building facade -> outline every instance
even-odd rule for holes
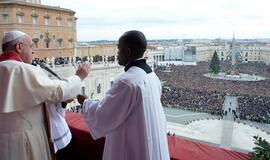
[[[73,56],[75,53],[75,51],[77,40],[76,21],[75,12],[71,10],[58,7],[47,6],[41,4],[40,0],[4,0],[0,2],[0,37],[2,37],[5,32],[13,30],[19,30],[24,32],[31,36],[34,43],[34,48],[36,52],[35,58],[55,57],[64,57]]]
[[[98,44],[100,45],[95,45],[81,46],[77,46],[76,49],[76,55],[80,57],[91,56],[99,55],[100,56],[113,56],[117,55],[118,49],[116,44]]]
[[[231,60],[231,53],[232,49],[231,49],[230,45],[225,44],[221,45],[215,45],[207,44],[209,45],[203,44],[205,45],[197,45],[189,46],[193,48],[191,54],[186,54],[187,47],[177,47],[173,46],[166,49],[161,49],[151,50],[152,53],[156,64],[158,63],[156,62],[169,61],[175,61],[179,60],[185,62],[199,62],[204,61],[202,62],[207,62],[211,61],[214,52],[216,51],[221,62],[222,61]],[[266,64],[270,64],[270,46],[268,45],[248,44],[250,45],[241,45],[237,46],[236,55],[238,61],[245,62],[261,62]],[[179,50],[179,48],[183,48],[181,52],[177,50]],[[176,51],[172,54],[172,51]]]

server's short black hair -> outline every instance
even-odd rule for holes
[[[147,48],[147,41],[145,36],[142,32],[135,30],[131,30],[126,32],[120,37],[119,42],[121,41],[125,43],[125,45],[129,48],[139,54],[137,55],[141,57],[142,57]]]

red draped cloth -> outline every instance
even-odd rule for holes
[[[250,156],[244,153],[242,153],[217,147],[215,147],[185,139],[173,136],[169,136],[168,138],[169,148],[171,160],[249,160]]]
[[[250,156],[247,154],[215,147],[185,139],[173,136],[168,136],[169,149],[170,153],[171,160],[249,160]],[[104,146],[105,138],[102,138],[95,141],[91,136],[88,128],[81,114],[71,112],[67,112],[66,117],[69,126],[72,133],[72,149],[78,160],[101,160]]]
[[[67,112],[66,117],[66,119],[72,134],[72,142],[71,140],[72,151],[75,156],[77,160],[102,160],[103,149],[104,147],[105,138],[101,138],[97,140],[93,140],[89,132],[88,126],[86,124],[81,114],[76,113],[72,112]]]

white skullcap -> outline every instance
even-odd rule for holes
[[[6,43],[17,39],[27,34],[23,33],[25,32],[17,31],[8,31],[10,32],[5,32],[2,42],[2,45]]]

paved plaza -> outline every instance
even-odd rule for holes
[[[175,135],[202,142],[228,149],[230,149],[247,152],[252,151],[252,148],[255,147],[253,140],[253,136],[259,135],[264,138],[268,141],[270,141],[270,136],[268,133],[270,128],[268,124],[263,124],[247,121],[240,121],[240,123],[234,121],[233,110],[235,111],[238,106],[237,97],[227,96],[226,95],[222,110],[227,112],[227,114],[223,116],[223,119],[220,118],[207,113],[195,112],[177,109],[169,108],[164,108],[164,109],[168,123],[168,132]]]
[[[227,74],[223,72],[223,73],[214,74],[210,73],[204,74],[204,76],[216,79],[228,80],[239,81],[258,81],[265,80],[266,78],[261,76],[255,75],[246,74],[242,73],[239,73],[239,75],[227,75]]]

